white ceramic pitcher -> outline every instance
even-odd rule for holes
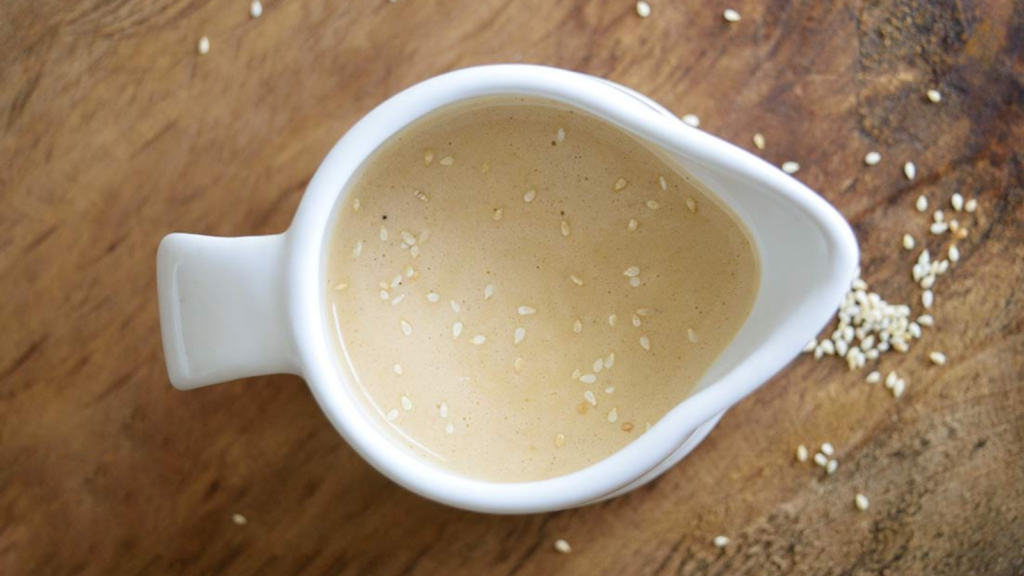
[[[230,380],[273,373],[297,374],[305,379],[325,414],[347,442],[377,469],[401,485],[428,498],[461,508],[498,513],[528,513],[580,506],[625,493],[652,480],[683,458],[709,433],[725,411],[780,371],[829,320],[854,276],[859,254],[853,233],[839,213],[815,193],[771,165],[737,147],[688,126],[650,99],[609,81],[560,69],[523,65],[496,65],[464,69],[435,77],[395,95],[364,117],[333,147],[312,178],[289,230],[279,235],[227,239],[175,233],[163,238],[158,253],[158,285],[164,350],[171,382],[178,389],[191,389]],[[461,100],[491,95],[531,95],[561,101],[595,115],[669,154],[734,210],[749,229],[760,257],[762,277],[754,308],[740,332],[687,398],[628,446],[604,460],[569,475],[526,483],[497,483],[466,478],[428,464],[396,444],[371,419],[335,361],[325,314],[325,249],[338,205],[344,204],[347,182],[375,149],[408,124],[436,109]]]

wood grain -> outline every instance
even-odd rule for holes
[[[632,2],[377,0],[266,0],[263,18],[250,20],[246,0],[11,0],[0,5],[0,447],[0,574],[644,574],[1024,574],[1024,146],[1024,9],[1007,0],[735,1],[743,21],[727,25],[717,4],[654,1],[650,19],[636,18]],[[165,374],[158,330],[154,265],[157,242],[171,230],[222,235],[275,233],[284,230],[313,171],[332,144],[362,115],[394,92],[438,73],[469,65],[513,61],[549,64],[611,78],[649,95],[678,113],[698,113],[704,129],[749,149],[755,130],[767,136],[766,160],[802,164],[798,177],[835,204],[857,229],[866,279],[890,301],[917,303],[918,292],[909,279],[911,255],[898,248],[904,231],[939,246],[911,205],[919,193],[944,203],[955,190],[981,203],[959,264],[938,283],[936,324],[910,354],[885,356],[881,368],[906,374],[910,390],[899,402],[838,363],[801,359],[730,412],[706,442],[670,473],[635,493],[600,505],[554,514],[502,518],[453,510],[406,493],[372,470],[334,432],[299,379],[274,376],[186,393],[172,391]],[[842,466],[834,478],[792,460],[795,445],[835,443]],[[944,350],[951,361],[942,369],[926,363],[929,349]],[[851,504],[857,491],[871,496],[871,510],[858,514]],[[555,538],[569,539],[575,552],[565,557],[550,549]],[[872,148],[882,152],[883,163],[867,169],[861,159]],[[211,53],[198,58],[194,44],[204,34],[211,38]],[[904,180],[899,166],[916,161],[918,179]],[[933,85],[945,95],[937,106],[922,96]],[[709,544],[718,533],[733,539],[724,551]],[[246,527],[231,524],[236,511],[250,518]]]

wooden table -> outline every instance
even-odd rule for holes
[[[1024,12],[1014,2],[993,0],[685,3],[654,0],[650,18],[637,18],[632,2],[368,0],[267,0],[262,19],[249,19],[247,0],[12,1],[0,7],[0,321],[0,574],[646,574],[1024,574],[1024,383]],[[339,438],[297,377],[266,377],[182,394],[168,385],[159,338],[154,267],[156,246],[164,234],[177,230],[218,235],[263,234],[284,231],[311,175],[331,145],[364,113],[409,84],[461,66],[512,61],[549,64],[607,77],[645,92],[677,113],[698,113],[703,129],[752,150],[752,134],[765,134],[767,161],[799,160],[798,177],[833,203],[853,222],[862,247],[864,276],[888,301],[920,304],[908,270],[915,255],[899,248],[904,231],[940,246],[912,205],[920,193],[945,206],[954,191],[980,201],[958,263],[937,285],[936,325],[907,355],[886,354],[880,367],[906,375],[909,392],[898,401],[837,361],[800,360],[729,412],[714,433],[684,462],[649,486],[608,503],[555,514],[502,518],[450,509],[409,494],[371,469]],[[841,465],[834,478],[793,459],[795,445],[827,441],[836,445]],[[567,538],[575,551],[566,557],[551,549],[554,539]],[[720,15],[727,6],[741,11],[742,21],[728,25]],[[869,169],[861,160],[870,149],[882,152],[882,162]],[[948,353],[946,367],[927,363],[930,349]],[[917,179],[904,179],[901,166],[909,159],[917,164]],[[867,513],[852,506],[858,491],[871,497]],[[196,42],[209,35],[210,54],[197,56]],[[723,551],[710,543],[720,533],[732,539]],[[944,96],[937,105],[924,98],[932,86]]]

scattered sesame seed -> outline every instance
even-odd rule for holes
[[[809,455],[808,449],[803,444],[797,446],[796,453],[796,459],[800,462],[807,462]]]
[[[862,511],[866,511],[869,507],[869,501],[867,497],[863,494],[857,493],[854,499],[855,506],[858,510]]]
[[[697,343],[698,341],[698,337],[694,330],[690,327],[687,331],[688,335],[688,338],[691,343]]]
[[[402,408],[406,411],[411,411],[413,407],[412,401],[407,396],[403,395],[400,400]]]
[[[413,327],[404,319],[400,321],[401,330],[405,336],[411,336],[413,332]]]
[[[639,287],[641,283],[639,277],[633,277],[629,279],[629,282],[630,286],[635,287]]]
[[[831,457],[834,453],[834,447],[830,443],[826,442],[821,445],[820,451],[823,455]]]
[[[578,334],[582,332],[582,323],[580,319],[576,319],[573,326],[573,331]]]
[[[630,219],[627,226],[627,230],[630,231],[636,231],[638,227],[638,221],[635,219]]]
[[[813,351],[817,348],[818,342],[816,338],[812,338],[804,347],[801,352],[808,353]]]
[[[347,289],[349,285],[346,283],[338,283],[332,288],[336,291],[343,291]]]
[[[557,141],[561,142],[565,140],[565,137],[566,133],[564,129],[565,128],[559,127],[556,133],[556,137]]]
[[[588,384],[592,384],[596,382],[597,378],[595,374],[585,374],[580,376],[579,380],[583,383]]]
[[[921,298],[922,304],[926,309],[930,309],[934,302],[934,293],[930,290],[925,290],[922,294]]]
[[[929,354],[929,358],[934,364],[939,365],[943,365],[946,363],[947,359],[946,355],[943,352],[934,351]]]
[[[603,370],[604,366],[604,358],[599,358],[593,362],[592,368],[594,373],[599,373]]]
[[[793,174],[800,170],[800,163],[793,161],[786,161],[781,166],[782,170],[787,174]]]
[[[487,300],[491,298],[495,291],[495,287],[491,284],[487,284],[484,289],[484,299]]]
[[[581,371],[578,368],[573,371],[571,378],[574,380],[579,380],[579,379],[581,375]]]
[[[571,232],[569,224],[565,221],[563,220],[561,223],[561,232],[563,236],[569,236]]]
[[[564,554],[568,554],[572,551],[570,546],[568,542],[562,539],[559,539],[554,542],[554,547],[557,552]]]
[[[424,154],[424,165],[429,166],[432,162],[435,156],[435,152],[431,149],[427,149]]]
[[[536,192],[534,189],[530,189],[524,194],[523,199],[525,203],[531,203],[536,197]]]
[[[503,215],[503,211],[501,208],[497,208],[493,210],[492,219],[495,221],[500,221]]]
[[[446,403],[447,402],[442,402],[439,406],[439,413],[440,417],[445,418],[447,418],[448,414],[448,407]]]
[[[813,456],[813,462],[817,465],[821,467],[825,467],[828,462],[828,458],[824,454],[818,453]]]
[[[388,421],[393,421],[398,417],[399,413],[400,412],[396,409],[392,409],[387,413],[386,417]]]
[[[713,541],[714,546],[721,549],[727,546],[730,542],[729,538],[723,535],[719,535],[714,538]]]
[[[240,526],[247,525],[248,519],[243,515],[238,513],[232,514],[232,521],[235,525]]]
[[[928,314],[925,314],[918,317],[916,322],[921,325],[930,327],[934,325],[934,320],[932,316]]]
[[[259,19],[263,12],[263,8],[262,3],[258,0],[253,0],[250,5],[250,14],[253,19]]]
[[[405,294],[401,294],[393,299],[392,300],[391,302],[392,306],[395,306],[405,299],[406,295]]]
[[[933,234],[940,235],[948,231],[949,227],[946,222],[933,222],[930,227],[930,232]]]
[[[650,343],[649,339],[646,335],[642,335],[639,340],[640,344],[641,347],[645,350],[649,351],[650,349]]]
[[[445,431],[448,434],[452,434],[454,431],[454,427],[453,423],[449,422],[446,424]]]
[[[651,12],[651,8],[649,4],[642,0],[637,2],[636,7],[636,11],[639,17],[646,18],[650,16]]]
[[[934,89],[929,89],[926,93],[928,100],[933,103],[937,103],[941,102],[942,98],[941,94],[938,90]]]
[[[951,198],[951,206],[957,211],[961,211],[964,205],[964,201],[963,196],[959,193],[954,193]]]
[[[406,277],[411,278],[416,274],[414,268],[410,265],[405,267],[405,273]]]
[[[486,337],[483,335],[476,335],[471,339],[471,343],[478,346],[484,344],[486,341]]]
[[[524,316],[529,315],[536,313],[536,309],[528,306],[521,306],[517,309],[519,314]]]
[[[960,258],[959,250],[956,245],[950,245],[948,249],[948,260],[954,263],[958,262]]]
[[[864,163],[869,166],[874,166],[878,164],[881,160],[881,154],[876,151],[871,151],[866,154],[864,158]]]
[[[452,333],[454,339],[458,339],[462,332],[463,328],[463,323],[457,320],[452,327]]]
[[[352,203],[352,211],[358,213],[361,207],[361,202],[359,198],[355,198]]]
[[[447,156],[440,160],[440,164],[445,166],[449,166],[453,165],[454,161],[453,157],[449,156]]]
[[[452,300],[450,302],[450,306],[453,312],[458,313],[460,312],[460,306],[456,301]]]
[[[357,242],[352,251],[352,257],[355,258],[359,257],[361,255],[363,247],[363,240],[357,241]]]
[[[415,236],[409,232],[404,230],[399,233],[402,238],[404,243],[408,244],[410,246],[414,245],[418,242]]]
[[[557,434],[555,438],[555,443],[556,447],[562,447],[565,443],[565,438],[564,434]]]
[[[430,302],[434,303],[439,302],[440,296],[435,292],[431,291],[426,295],[426,299]]]
[[[637,277],[640,273],[640,268],[636,266],[631,266],[623,272],[623,276],[630,277]]]
[[[418,257],[420,252],[420,248],[417,244],[417,246],[412,246],[410,249],[410,254],[414,259]]]
[[[609,412],[607,416],[607,420],[611,423],[615,423],[617,421],[618,417],[617,408],[613,407]]]
[[[696,128],[700,126],[700,118],[693,114],[687,114],[682,117],[682,121],[687,125],[691,127]]]
[[[898,398],[902,396],[905,390],[906,385],[906,381],[903,379],[898,379],[894,385],[891,390],[894,397]]]
[[[662,176],[659,176],[659,182],[660,186],[663,191],[667,190],[667,183],[666,179]]]
[[[912,162],[906,162],[903,168],[905,176],[909,180],[913,180],[916,176],[916,165]]]
[[[588,390],[584,392],[584,397],[587,402],[592,406],[597,406],[597,401],[596,397],[592,391]]]
[[[756,148],[760,150],[764,150],[766,145],[766,141],[764,135],[758,132],[753,135],[753,142]]]
[[[645,203],[647,207],[652,210],[656,210],[660,208],[660,204],[657,201],[653,200],[649,200]]]
[[[965,204],[965,210],[969,213],[975,213],[978,204],[976,199],[968,199]]]
[[[826,466],[826,472],[828,476],[834,475],[837,470],[839,465],[838,461],[833,459],[834,460],[829,460]]]
[[[878,384],[881,380],[881,375],[879,371],[873,371],[866,377],[865,381],[870,384]]]
[[[388,300],[390,297],[389,292],[386,290],[381,290],[380,293],[380,298],[383,300]]]
[[[517,345],[521,343],[525,339],[526,332],[525,328],[521,327],[517,327],[514,331],[514,344]]]
[[[626,179],[619,177],[614,185],[614,192],[618,192],[622,190],[626,187],[628,183]]]
[[[909,234],[904,234],[902,241],[903,247],[907,250],[913,250],[916,244],[914,238]]]
[[[723,13],[723,18],[727,21],[733,23],[740,21],[741,17],[737,11],[733,9],[726,9]]]
[[[389,236],[388,231],[386,227],[382,225],[381,227],[380,225],[379,237],[381,241],[387,241]]]
[[[208,53],[210,49],[210,39],[206,36],[202,36],[199,40],[197,44],[197,51],[200,55],[204,55]]]
[[[604,363],[606,368],[610,369],[613,367],[615,360],[615,356],[614,352],[611,352],[606,358]]]
[[[570,274],[569,279],[575,284],[579,286],[583,286],[584,284],[583,280],[581,279],[577,276],[573,274]]]
[[[944,211],[940,209],[933,212],[933,221],[936,223],[944,222],[945,218]]]
[[[617,315],[615,314],[611,314],[608,319],[609,325],[613,328],[616,324],[617,319]]]
[[[928,200],[924,195],[920,195],[915,202],[915,206],[918,212],[922,212],[922,213],[926,211],[928,207]]]

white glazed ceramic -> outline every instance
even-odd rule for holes
[[[361,120],[334,146],[311,180],[290,228],[280,235],[226,239],[173,233],[162,240],[158,254],[158,286],[164,347],[171,383],[179,389],[190,389],[234,379],[273,373],[291,373],[304,377],[325,414],[348,443],[383,474],[418,494],[459,508],[496,513],[528,513],[576,507],[625,493],[657,477],[687,454],[709,433],[724,411],[755,390],[786,365],[831,317],[854,276],[859,256],[856,241],[846,221],[818,195],[773,166],[735,146],[686,125],[649,99],[605,80],[563,70],[525,65],[495,65],[460,70],[422,82],[387,100]],[[378,146],[418,117],[454,102],[485,95],[535,95],[561,101],[596,115],[669,154],[724,201],[746,222],[761,258],[762,282],[752,313],[738,335],[697,386],[696,392],[621,451],[587,468],[562,477],[527,483],[494,483],[465,478],[430,465],[398,446],[373,422],[335,364],[330,330],[325,320],[325,282],[324,252],[336,206],[343,200],[348,179]]]

